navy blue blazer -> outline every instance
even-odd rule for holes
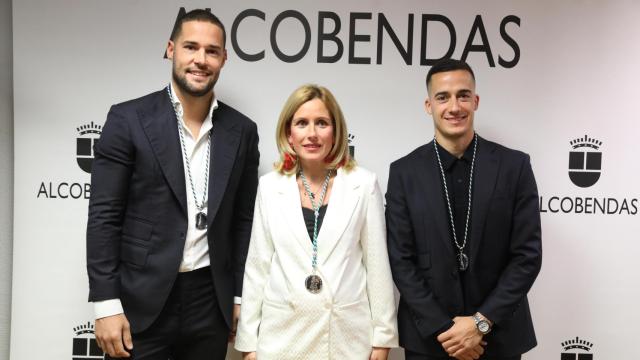
[[[147,328],[160,313],[175,281],[182,258],[187,228],[187,196],[182,155],[176,117],[166,88],[138,99],[112,106],[95,150],[91,179],[91,193],[87,229],[87,266],[89,278],[89,302],[116,298],[120,299],[133,332],[139,332]],[[211,145],[208,212],[208,240],[212,277],[219,306],[227,324],[231,325],[234,295],[241,296],[245,260],[249,242],[258,177],[257,172],[259,159],[257,126],[249,118],[220,101],[219,106],[213,113],[213,128]]]
[[[455,316],[468,316],[478,311],[494,322],[493,331],[483,338],[489,343],[485,348],[486,357],[500,357],[522,354],[537,345],[527,298],[527,294],[540,270],[542,254],[540,220],[537,188],[528,155],[479,138],[473,188],[470,236],[468,244],[470,265],[461,279],[457,267],[449,219],[443,194],[441,177],[432,141],[391,164],[388,184],[386,213],[389,257],[395,283],[401,295],[398,312],[398,321],[401,346],[415,352],[436,356],[448,357],[436,338]]]

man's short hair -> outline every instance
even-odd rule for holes
[[[223,48],[226,44],[226,31],[224,26],[218,17],[213,14],[209,11],[202,9],[195,9],[186,13],[176,21],[175,25],[170,36],[170,40],[175,42],[181,33],[183,23],[191,21],[199,21],[208,22],[219,27],[222,31],[223,41]]]
[[[431,67],[426,77],[426,82],[427,90],[430,91],[430,85],[431,79],[434,74],[445,72],[460,70],[466,71],[470,73],[475,83],[475,76],[473,71],[469,65],[465,61],[449,58],[439,61]]]

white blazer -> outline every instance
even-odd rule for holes
[[[312,244],[304,222],[296,177],[272,172],[261,177],[256,202],[251,239],[245,269],[241,310],[235,348],[244,352],[257,351],[257,360],[283,359],[368,359],[373,347],[398,347],[396,311],[393,286],[386,245],[386,233],[382,197],[375,174],[358,167],[349,172],[339,169],[333,182],[330,199],[318,237],[317,273],[323,280],[322,291],[316,295],[308,292],[305,286],[305,278],[312,273]]]

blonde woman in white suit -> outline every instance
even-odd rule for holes
[[[245,268],[241,310],[235,348],[243,353],[244,359],[276,360],[295,359],[386,360],[390,349],[398,345],[396,315],[392,280],[386,246],[386,235],[382,196],[374,174],[356,165],[349,155],[346,124],[341,110],[334,97],[326,88],[314,85],[304,85],[293,92],[285,104],[279,119],[276,136],[280,157],[274,171],[261,177],[257,195],[251,241]]]

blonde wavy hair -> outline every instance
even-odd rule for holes
[[[294,114],[303,104],[316,98],[321,100],[328,110],[332,120],[333,130],[334,144],[325,160],[329,169],[336,169],[341,167],[347,171],[353,169],[355,165],[355,161],[350,157],[348,143],[348,133],[345,119],[341,109],[332,93],[327,88],[313,84],[306,84],[296,89],[289,97],[284,105],[279,118],[276,130],[276,142],[279,153],[279,160],[274,164],[274,168],[279,172],[286,175],[297,174],[300,170],[300,164],[297,160],[297,155],[289,143],[288,139]]]

